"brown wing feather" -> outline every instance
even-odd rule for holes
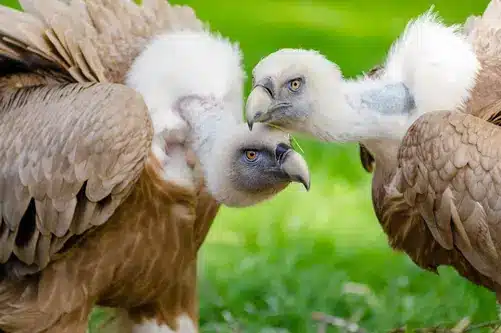
[[[472,96],[467,106],[466,112],[482,116],[479,112],[485,109],[489,105],[501,99],[501,0],[492,0],[482,15],[477,17],[473,16],[468,18],[464,25],[464,31],[473,46],[482,68],[478,76],[476,86],[472,92]]]
[[[0,195],[0,262],[10,274],[22,275],[26,272],[43,268],[72,236],[80,234],[106,221],[128,194],[144,164],[151,145],[152,127],[146,106],[139,95],[125,86],[106,84],[68,84],[25,88],[3,91],[0,100]]]
[[[468,278],[478,281],[479,274],[501,284],[501,268],[499,261],[501,250],[501,230],[499,226],[501,219],[501,131],[498,127],[474,116],[462,113],[445,111],[429,113],[418,119],[409,130],[402,143],[399,153],[399,168],[392,183],[389,188],[390,194],[386,200],[391,208],[398,201],[409,210],[408,218],[423,218],[434,239],[448,255],[449,259],[441,259],[441,264],[452,264]],[[388,220],[396,217],[396,209],[388,208],[383,222],[388,225]],[[406,236],[412,236],[408,231]],[[428,246],[428,251],[434,247]],[[483,284],[489,286],[487,282]]]
[[[35,65],[41,63],[46,67],[47,61],[57,68],[70,76],[76,82],[108,82],[123,83],[127,72],[133,61],[144,48],[147,42],[160,32],[176,29],[202,29],[202,24],[196,17],[192,9],[186,6],[171,6],[164,0],[145,0],[141,6],[131,1],[101,0],[72,0],[67,3],[57,0],[20,0],[25,12],[17,11],[0,5],[0,54],[19,61],[26,61]]]
[[[421,267],[435,271],[439,265],[452,265],[463,276],[492,290],[499,290],[501,275],[498,258],[501,252],[501,230],[497,227],[501,218],[500,152],[501,93],[501,0],[492,0],[482,16],[469,18],[462,29],[472,44],[482,67],[475,87],[464,111],[469,114],[453,112],[435,112],[427,114],[418,119],[408,132],[401,145],[399,155],[399,168],[391,174],[393,181],[385,181],[385,185],[374,189],[374,200],[378,216],[393,247],[404,251]]]
[[[0,56],[0,93],[10,89],[17,89],[27,87],[45,85],[56,85],[66,83],[70,83],[73,81],[68,76],[49,67],[44,67],[34,68],[30,65],[19,61]]]

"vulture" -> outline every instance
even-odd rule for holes
[[[289,134],[265,124],[250,132],[242,117],[244,109],[243,84],[245,78],[239,46],[205,27],[190,7],[172,6],[163,0],[145,0],[141,6],[129,0],[22,0],[23,12],[0,6],[0,200],[0,332],[52,332],[85,333],[90,310],[96,305],[117,308],[123,315],[119,332],[198,332],[198,306],[196,294],[196,263],[198,250],[204,240],[220,206],[245,207],[270,199],[295,181],[310,187],[308,164],[292,147]]]
[[[494,292],[501,301],[501,127],[501,0],[492,0],[481,16],[472,16],[462,25],[446,26],[432,9],[410,22],[392,45],[385,60],[368,74],[352,79],[344,79],[337,65],[314,50],[282,49],[263,58],[253,69],[254,86],[247,100],[246,117],[250,128],[256,123],[271,123],[293,132],[302,133],[327,142],[358,142],[362,144],[361,158],[366,169],[373,172],[372,195],[374,210],[392,248],[406,253],[419,267],[436,273],[440,265],[451,266],[463,277]]]

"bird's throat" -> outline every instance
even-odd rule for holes
[[[362,80],[362,81],[348,83],[345,93],[345,99],[346,103],[344,112],[350,120],[352,138],[358,141],[365,139],[375,139],[396,140],[400,141],[405,134],[410,124],[413,117],[412,113],[415,108],[415,101],[408,88],[402,83],[387,82],[374,80]]]
[[[220,102],[213,99],[194,95],[180,98],[177,104],[177,108],[180,114],[190,126],[190,134],[188,140],[191,147],[199,159],[202,165],[206,166],[209,158],[212,157],[210,153],[214,151],[216,142],[217,134],[234,126],[234,122],[228,123],[232,121],[232,117],[224,117],[224,113]]]

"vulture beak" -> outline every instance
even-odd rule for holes
[[[248,97],[246,104],[246,119],[250,130],[252,130],[253,124],[257,122],[265,122],[271,119],[269,112],[273,105],[273,93],[274,89],[272,80],[269,78],[265,78],[254,85],[253,89]]]
[[[309,191],[310,187],[310,175],[308,165],[304,158],[290,147],[284,144],[279,144],[277,147],[277,157],[280,168],[284,174],[288,176],[291,181],[302,183],[306,190]]]

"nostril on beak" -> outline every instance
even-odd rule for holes
[[[254,120],[259,119],[262,115],[264,113],[260,112],[257,112],[254,117]]]
[[[273,98],[273,94],[272,90],[268,87],[267,86],[263,86],[263,87],[269,95],[269,96]]]

